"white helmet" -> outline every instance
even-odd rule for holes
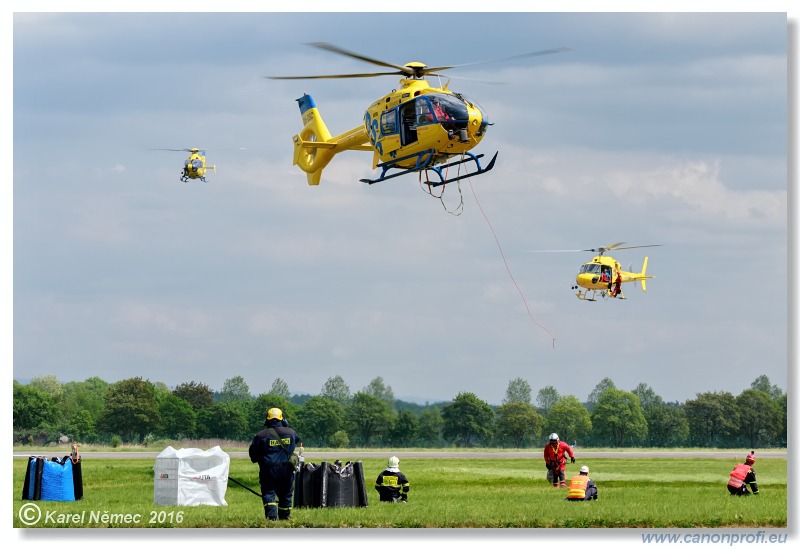
[[[395,456],[393,456],[389,458],[388,463],[388,467],[391,468],[395,468],[399,467],[399,458]]]
[[[588,466],[584,465],[580,468],[580,473],[589,473],[589,469]]]
[[[549,437],[549,438],[551,441],[556,440],[556,441],[559,440],[559,437],[557,433],[551,433]]]

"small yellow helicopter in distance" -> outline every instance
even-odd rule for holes
[[[186,148],[184,149],[154,149],[156,150],[177,151],[190,152],[189,156],[185,161],[180,177],[180,181],[187,182],[194,179],[198,179],[203,182],[207,181],[205,176],[208,169],[213,170],[216,174],[216,166],[206,166],[206,152],[197,148]]]
[[[642,290],[646,293],[646,280],[656,278],[651,275],[645,275],[648,263],[648,256],[644,257],[642,270],[638,273],[622,270],[620,264],[616,259],[605,255],[606,251],[662,246],[657,244],[621,247],[624,241],[607,246],[594,249],[575,250],[583,252],[595,252],[599,253],[592,260],[582,265],[576,277],[576,285],[571,288],[577,291],[576,295],[579,299],[589,301],[596,301],[596,296],[598,292],[602,298],[606,299],[610,298],[625,299],[621,286],[625,283],[640,281]]]
[[[484,109],[463,94],[449,89],[450,80],[440,88],[434,87],[423,77],[427,75],[449,78],[439,72],[458,67],[558,53],[569,48],[556,48],[470,64],[430,67],[420,62],[410,62],[402,66],[378,60],[323,42],[315,42],[308,45],[393,70],[384,72],[306,76],[272,76],[267,78],[277,80],[337,78],[358,78],[391,75],[401,75],[400,87],[375,101],[367,108],[361,125],[336,136],[331,135],[310,95],[305,94],[297,100],[304,126],[292,139],[294,144],[293,163],[306,172],[308,185],[319,185],[323,170],[337,153],[349,150],[373,151],[372,169],[382,170],[377,178],[359,180],[365,183],[372,184],[409,173],[425,171],[426,183],[434,187],[487,172],[493,168],[497,152],[485,167],[481,165],[482,155],[469,152],[481,142],[491,124]],[[472,173],[461,173],[461,164],[475,163]],[[455,176],[450,177],[447,172],[450,167],[457,167]],[[429,170],[435,174],[433,182],[427,179]],[[460,156],[459,160],[447,161]]]

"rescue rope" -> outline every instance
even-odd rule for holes
[[[521,297],[529,318],[537,326],[545,331],[551,336],[553,349],[555,349],[555,344],[556,338],[550,330],[536,321],[531,312],[530,308],[523,292],[517,283],[511,271],[495,231],[488,217],[479,202],[470,178],[467,178],[473,196],[494,238],[504,263],[509,276]]]
[[[228,475],[228,479],[233,482],[259,497],[263,497],[264,496],[255,491],[249,487],[238,481],[232,477]]]
[[[434,194],[432,185],[428,182],[427,186],[427,190],[423,187],[422,176],[422,172],[419,172],[419,183],[422,190],[431,196],[438,199],[442,205],[443,209],[448,213],[455,216],[460,216],[463,212],[464,205],[463,198],[463,193],[460,184],[460,180],[457,184],[459,195],[459,205],[455,208],[451,210],[446,206],[443,198],[445,189],[447,184],[441,184],[441,193],[437,194]],[[429,181],[427,168],[425,171],[425,178]],[[446,182],[448,168],[447,170],[446,168],[444,176]],[[460,166],[459,171],[458,175],[460,175]]]

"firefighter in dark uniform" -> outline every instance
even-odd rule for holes
[[[399,460],[395,455],[389,458],[386,469],[381,472],[376,479],[375,488],[379,493],[381,502],[407,502],[409,487],[409,482],[407,478],[399,468]]]
[[[280,408],[270,408],[266,413],[265,429],[257,433],[250,444],[249,451],[251,462],[259,464],[259,477],[265,516],[268,520],[289,519],[291,513],[294,482],[295,467],[290,462],[290,457],[297,446],[300,454],[302,454],[302,444],[299,437],[294,430],[288,427],[288,423],[284,419]]]
[[[729,480],[727,486],[728,491],[731,495],[742,496],[746,496],[751,494],[747,487],[748,484],[753,494],[759,494],[755,471],[752,467],[755,461],[754,450],[747,455],[744,463],[738,465],[731,471]]]

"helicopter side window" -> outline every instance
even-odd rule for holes
[[[397,133],[397,111],[394,109],[383,113],[381,117],[381,131],[382,135],[385,135]]]
[[[421,97],[416,100],[417,124],[422,125],[428,124],[434,122],[435,118],[431,107],[426,98]]]

